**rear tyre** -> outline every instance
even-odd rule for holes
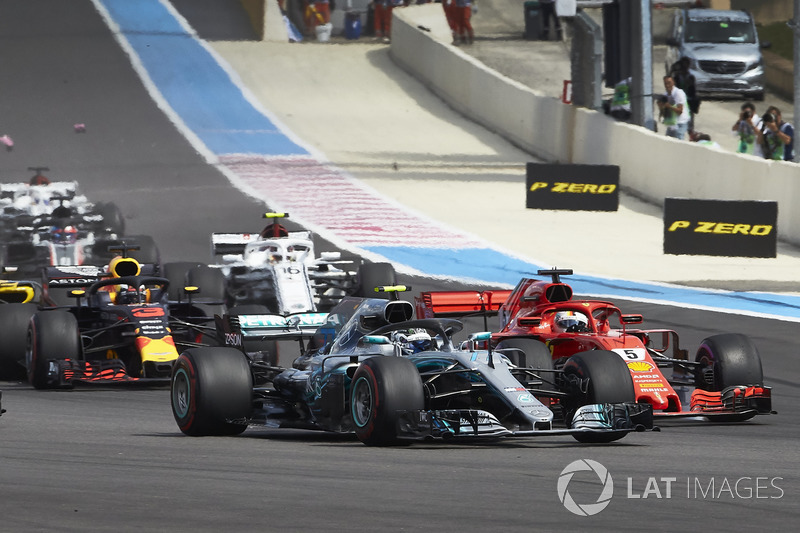
[[[190,269],[201,266],[201,263],[193,262],[171,262],[163,264],[163,277],[167,278],[170,282],[169,286],[168,299],[171,301],[181,301],[185,299],[183,292],[184,287],[187,286],[187,274]]]
[[[378,298],[389,299],[389,293],[379,293],[375,292],[375,287],[391,285],[396,285],[396,273],[391,263],[365,263],[359,267],[357,275],[357,285],[356,296],[368,298]]]
[[[140,250],[131,250],[128,256],[135,258],[140,264],[154,265],[155,269],[155,275],[160,275],[160,252],[153,238],[148,235],[139,235],[131,237],[131,244],[137,245]]]
[[[59,386],[59,377],[50,374],[50,361],[69,360],[79,360],[81,353],[80,335],[76,318],[70,313],[62,311],[45,311],[35,313],[31,318],[28,330],[26,353],[26,361],[28,381],[37,389],[55,388]]]
[[[173,369],[171,384],[171,402],[173,415],[179,427],[184,434],[192,436],[216,436],[241,434],[247,427],[247,421],[252,413],[252,397],[253,383],[249,365],[244,355],[236,349],[221,347],[187,349],[178,359]]]
[[[114,202],[96,204],[97,210],[103,218],[102,224],[104,232],[109,232],[121,237],[124,233],[125,227],[125,220],[118,206]]]
[[[206,265],[198,265],[188,270],[186,276],[186,280],[188,284],[199,288],[199,298],[192,299],[199,302],[222,302],[225,298],[225,278],[222,272],[218,269],[212,268]]]
[[[629,368],[617,354],[610,351],[593,350],[572,355],[564,364],[563,371],[568,382],[574,384],[580,382],[586,383],[585,387],[570,386],[571,397],[565,401],[565,418],[569,427],[576,408],[584,405],[602,403],[618,403],[635,402],[635,391]],[[572,435],[577,441],[587,443],[599,443],[615,441],[625,436],[626,432],[609,432],[607,433],[589,433]]]
[[[695,379],[697,388],[709,391],[721,391],[730,386],[763,385],[763,374],[760,356],[757,349],[750,338],[741,334],[721,334],[709,337],[703,340],[698,349],[696,359],[701,365],[696,371]]]
[[[8,380],[13,381],[26,379],[25,360],[28,326],[31,318],[37,310],[37,304],[27,303],[23,304],[8,304],[0,305],[0,380]]]
[[[553,364],[552,355],[550,351],[544,343],[535,339],[521,338],[512,338],[501,341],[496,348],[498,350],[504,350],[504,353],[515,366],[522,368],[536,368],[553,369]]]
[[[379,356],[365,359],[354,374],[351,387],[350,406],[356,434],[360,441],[369,446],[384,446],[398,443],[398,430],[397,426],[400,416],[397,411],[411,411],[424,409],[423,385],[416,366],[410,360],[399,357],[384,357]]]

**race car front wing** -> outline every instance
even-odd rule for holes
[[[583,433],[627,433],[636,431],[659,430],[653,423],[653,411],[651,405],[634,403],[620,403],[618,404],[591,404],[580,407],[572,417],[571,427],[562,429],[553,429],[550,422],[543,422],[532,428],[506,427],[492,414],[486,411],[470,409],[424,410],[402,412],[398,422],[398,437],[417,440],[428,439],[485,438],[510,437],[573,435]]]

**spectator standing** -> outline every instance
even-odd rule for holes
[[[615,86],[613,95],[610,104],[610,115],[618,120],[625,121],[630,120],[631,116],[630,87],[633,79],[629,77],[618,82]]]
[[[690,63],[690,59],[684,56],[672,66],[670,73],[677,87],[685,92],[690,113],[689,132],[694,131],[695,121],[695,116],[699,113],[700,101],[696,91],[696,80],[694,75],[689,71]]]
[[[779,110],[772,105],[762,117],[762,127],[756,129],[757,139],[763,150],[763,154],[766,159],[777,160],[784,160],[787,145],[793,144],[793,127],[792,130],[792,136],[788,135],[781,127],[779,120]]]
[[[458,38],[462,44],[472,44],[474,40],[474,32],[471,25],[472,5],[472,0],[454,0],[455,5],[454,10],[456,29],[458,34]]]
[[[404,0],[373,0],[374,12],[374,19],[375,37],[382,40],[387,43],[390,42],[391,34],[391,30],[392,10],[396,7],[404,5]]]
[[[454,12],[456,5],[455,0],[442,0],[442,4],[444,13],[453,38],[452,43],[454,45],[459,45],[459,35]]]
[[[758,157],[763,157],[763,151],[757,137],[757,131],[760,127],[760,118],[756,112],[755,105],[751,102],[744,102],[741,107],[738,120],[733,125],[732,130],[739,138],[739,142],[736,152],[754,155]]]
[[[681,140],[685,138],[688,131],[688,127],[690,119],[690,113],[686,97],[684,91],[675,86],[674,79],[670,76],[663,77],[666,92],[658,101],[658,105],[663,122],[666,127],[666,135]]]
[[[556,12],[555,0],[540,0],[539,3],[541,11],[543,23],[543,27],[542,40],[549,40],[550,26],[550,19],[554,20],[554,27],[556,32],[557,40],[563,40],[563,34],[561,24],[558,16]]]
[[[793,143],[794,139],[794,129],[791,124],[782,120],[782,115],[780,109],[774,106],[770,106],[767,111],[775,116],[778,130],[785,135],[784,139],[784,155],[783,159],[786,161],[794,161]]]

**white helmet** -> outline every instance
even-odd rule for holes
[[[419,352],[433,349],[433,343],[430,334],[423,328],[410,328],[412,329],[397,331],[392,334],[392,341],[399,344],[404,355],[408,355]]]
[[[585,332],[589,331],[588,326],[588,318],[582,313],[574,311],[561,311],[556,314],[554,323],[557,330],[563,332]]]

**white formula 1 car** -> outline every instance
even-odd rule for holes
[[[222,271],[227,281],[226,298],[229,308],[255,304],[265,306],[270,312],[283,315],[329,309],[347,295],[365,296],[374,293],[374,287],[396,284],[396,275],[391,263],[360,263],[359,259],[342,259],[340,252],[323,252],[316,257],[311,231],[289,231],[276,221],[257,233],[212,233],[212,253],[222,258],[222,263],[213,265]],[[288,213],[266,213],[263,218],[276,219],[288,217]]]

